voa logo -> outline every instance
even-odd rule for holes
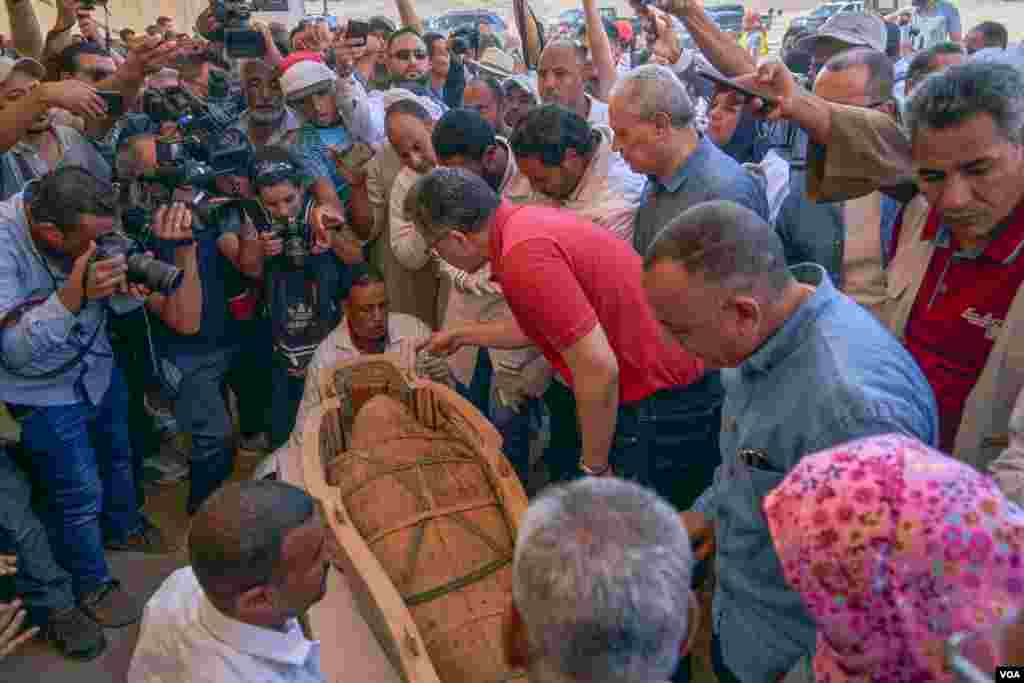
[[[1018,667],[998,667],[996,680],[1024,680],[1024,676],[1022,676],[1022,669]]]

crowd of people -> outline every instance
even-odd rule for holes
[[[0,452],[0,575],[12,575],[12,602],[0,603],[0,658],[38,633],[69,658],[88,661],[105,651],[104,630],[142,622],[128,681],[323,681],[318,649],[295,621],[323,597],[330,560],[325,520],[301,484],[302,425],[321,402],[319,372],[359,356],[391,352],[406,373],[452,386],[497,427],[506,456],[534,500],[519,528],[506,654],[534,683],[690,681],[692,644],[706,632],[719,682],[954,680],[944,649],[951,636],[1012,623],[1024,597],[1024,352],[1015,334],[1024,316],[1024,53],[994,21],[962,33],[956,8],[942,0],[921,2],[916,15],[944,18],[944,39],[914,51],[903,13],[841,12],[770,57],[762,24],[750,17],[740,37],[724,33],[696,1],[631,2],[643,31],[602,19],[595,0],[584,0],[580,39],[545,39],[537,21],[503,37],[483,26],[448,36],[426,32],[410,0],[397,0],[400,25],[385,17],[247,27],[263,56],[233,58],[221,4],[213,2],[187,34],[165,16],[139,33],[110,34],[78,0],[59,0],[56,24],[44,36],[28,0],[8,0],[13,36],[0,60],[0,397],[20,428],[20,440]],[[150,596],[126,591],[112,572],[105,551],[172,553],[176,545],[144,515],[145,481],[188,482],[188,565]],[[229,485],[239,448],[268,454],[253,480]],[[700,622],[699,587],[713,586],[710,623]],[[1012,636],[991,662],[1018,664]]]

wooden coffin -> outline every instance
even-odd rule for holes
[[[493,683],[525,680],[525,676],[506,667],[501,637],[504,616],[511,603],[512,556],[518,521],[528,502],[513,468],[500,451],[501,436],[473,406],[445,386],[402,374],[393,355],[364,357],[324,371],[318,379],[324,401],[305,421],[303,471],[307,490],[321,502],[337,543],[332,552],[336,564],[346,575],[361,611],[400,676],[409,683]]]

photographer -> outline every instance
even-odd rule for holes
[[[318,345],[337,325],[341,317],[340,301],[344,300],[350,287],[351,271],[348,263],[357,261],[349,251],[350,236],[343,216],[333,206],[317,204],[304,178],[301,162],[285,149],[267,148],[256,154],[250,170],[250,182],[265,213],[261,227],[265,259],[263,266],[264,296],[270,319],[273,352],[270,438],[272,448],[279,448],[290,436],[303,392],[306,369]]]
[[[19,424],[34,480],[47,491],[46,521],[58,562],[71,574],[74,593],[83,611],[103,627],[122,627],[139,619],[142,605],[111,576],[103,548],[161,553],[170,551],[161,533],[140,514],[136,497],[132,452],[127,424],[129,395],[121,371],[116,367],[106,328],[113,295],[148,293],[139,283],[155,284],[143,272],[169,269],[140,253],[112,246],[112,242],[124,242],[116,233],[120,223],[112,186],[80,167],[63,167],[28,185],[23,193],[0,205],[0,395]],[[174,329],[186,334],[198,329],[201,289],[197,273],[195,245],[184,243],[175,250],[178,288],[148,295],[147,305]],[[177,211],[158,212],[152,229],[157,236],[171,240],[187,239],[190,233]]]
[[[220,389],[224,383],[232,384],[236,394],[250,393],[242,383],[243,375],[231,372],[240,363],[244,316],[231,308],[231,300],[243,294],[242,275],[257,276],[261,270],[262,245],[251,222],[247,222],[236,204],[224,203],[215,210],[202,202],[194,209],[177,202],[169,212],[176,212],[185,229],[190,227],[202,290],[199,320],[195,334],[185,334],[167,324],[156,325],[155,338],[160,376],[179,428],[192,436],[189,495],[186,507],[190,516],[230,475],[233,468],[232,423]],[[118,153],[118,178],[135,186],[128,193],[128,202],[145,201],[151,207],[172,199],[194,204],[203,197],[197,190],[187,187],[174,188],[155,180],[159,167],[156,135],[142,134],[126,139]],[[158,257],[169,258],[178,247],[174,243],[158,239],[154,247]]]

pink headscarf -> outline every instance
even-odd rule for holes
[[[765,500],[765,511],[783,571],[790,585],[798,591],[819,629],[813,670],[819,683],[842,681],[912,682],[953,680],[944,663],[944,643],[951,634],[996,622],[1024,602],[1024,511],[1008,501],[992,481],[966,465],[950,459],[912,439],[892,434],[858,441],[804,458]]]

